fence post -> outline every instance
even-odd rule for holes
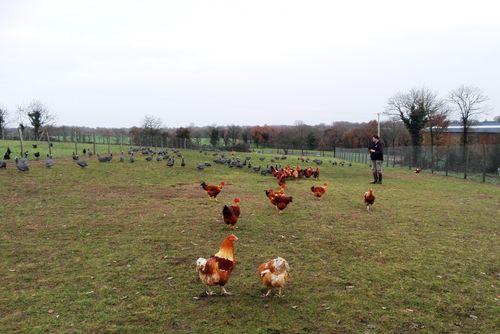
[[[47,128],[45,131],[47,139],[49,154],[49,156],[52,156],[51,148],[51,144],[49,134]]]
[[[20,127],[18,129],[20,142],[21,150],[21,157],[24,157],[24,151],[23,140],[22,131]]]
[[[408,160],[408,164],[409,170],[411,170],[412,160],[411,162],[412,156],[413,147],[412,145],[410,150],[407,151],[409,151],[408,158],[409,156]]]
[[[486,152],[485,145],[483,142],[482,147],[482,157],[483,169],[482,178],[482,182],[485,182],[486,174]]]
[[[435,146],[431,145],[431,153],[430,151],[431,155],[431,173],[434,173],[434,147]]]
[[[469,150],[467,144],[465,147],[465,157],[464,174],[464,179],[467,179],[467,175],[469,160]]]
[[[96,143],[95,130],[93,133],[93,154],[96,154]]]
[[[77,142],[76,131],[73,132],[74,143],[75,151],[75,155],[78,155],[77,146]]]
[[[448,168],[449,152],[449,147],[447,144],[446,149],[446,153],[445,170],[445,176],[448,176]]]

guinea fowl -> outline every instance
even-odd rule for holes
[[[134,152],[132,152],[130,153],[130,157],[129,159],[130,163],[134,163],[136,159]]]
[[[40,152],[35,152],[34,155],[35,159],[38,160],[39,160],[40,156]]]
[[[7,150],[5,154],[4,155],[4,160],[10,160],[10,154],[12,153],[10,149],[11,148],[7,148]]]
[[[123,150],[120,154],[119,158],[119,162],[124,162],[125,160],[125,156]]]
[[[103,163],[106,162],[110,162],[112,159],[112,153],[108,156],[101,156],[98,154],[97,153],[97,157],[99,161],[99,162]]]
[[[84,168],[88,166],[87,162],[83,160],[80,160],[80,159],[76,161],[76,163],[79,167]]]
[[[53,165],[53,160],[51,155],[47,154],[47,158],[45,160],[45,165],[47,168],[51,168]]]
[[[149,162],[152,161],[152,157],[153,156],[149,155],[144,159]]]
[[[185,167],[186,166],[185,162],[184,157],[182,157],[181,162],[181,167]]]
[[[163,154],[158,154],[157,158],[155,159],[159,162],[163,160]]]
[[[169,158],[167,161],[167,166],[169,167],[173,167],[175,162],[175,159],[173,158]]]
[[[252,171],[256,173],[257,173],[261,170],[261,166],[260,165],[256,167],[252,167]]]
[[[25,172],[29,170],[29,167],[26,159],[25,158],[21,159],[18,159],[16,156],[15,160],[16,166],[19,171]]]
[[[7,166],[5,161],[1,160],[0,161],[0,169],[6,169],[6,165]]]
[[[79,160],[79,156],[76,154],[74,153],[76,152],[72,152],[72,158],[74,161],[78,161]]]
[[[199,164],[198,164],[196,168],[201,171],[203,171],[206,167],[207,166],[203,163]]]

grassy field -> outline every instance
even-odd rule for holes
[[[86,170],[79,169],[67,155],[69,149],[55,146],[55,167],[49,170],[39,162],[31,162],[30,172],[20,174],[10,162],[6,170],[0,170],[1,205],[0,210],[0,333],[101,333],[105,332],[208,333],[491,333],[498,331],[500,261],[498,235],[500,224],[500,186],[388,168],[385,173],[384,184],[375,186],[376,201],[373,212],[366,212],[361,195],[369,188],[370,172],[366,166],[340,167],[323,164],[319,181],[301,180],[289,182],[287,191],[295,200],[280,216],[267,200],[263,190],[277,185],[273,178],[216,165],[202,172],[195,170],[196,163],[212,158],[192,151],[185,151],[187,166],[168,168],[164,162],[146,162],[141,156],[135,164],[113,162],[101,165],[92,157]],[[241,198],[242,216],[234,233],[239,237],[235,252],[238,263],[226,288],[234,295],[194,299],[204,292],[194,267],[195,259],[215,254],[219,244],[230,232],[221,221],[221,209],[235,196]],[[259,264],[276,256],[286,257],[291,267],[291,278],[283,298],[261,299],[262,288],[256,271]],[[210,183],[227,182],[217,202],[211,202],[199,187],[201,179]],[[331,185],[325,198],[318,200],[309,193],[310,185],[326,181]]]
[[[74,143],[68,142],[53,142],[51,150],[54,158],[71,156],[72,152],[76,151]],[[47,142],[41,141],[38,142],[34,141],[25,141],[23,149],[29,152],[31,158],[33,158],[33,153],[39,152],[44,159],[49,152],[49,148]],[[21,148],[19,141],[9,140],[0,140],[0,160],[3,160],[4,153],[6,152],[7,148],[10,148],[12,152],[11,157],[13,160],[15,156],[20,156]],[[93,143],[77,143],[77,151],[81,156],[83,149],[89,149],[93,150]],[[96,144],[96,152],[104,155],[108,154],[108,144]],[[120,152],[120,146],[126,152],[130,146],[123,144],[123,146],[111,144],[109,147],[111,151],[117,154]],[[34,149],[32,145],[38,145]]]

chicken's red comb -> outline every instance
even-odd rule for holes
[[[234,202],[239,203],[240,201],[240,199],[238,198],[234,198]]]

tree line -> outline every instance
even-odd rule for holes
[[[27,105],[17,108],[18,127],[7,129],[8,111],[0,106],[0,129],[3,140],[10,129],[10,137],[15,139],[17,134],[22,135],[27,139],[39,140],[44,132],[54,141],[101,142],[111,144],[126,144],[138,146],[159,147],[193,147],[247,151],[253,148],[273,148],[280,149],[286,153],[290,150],[333,150],[337,147],[350,148],[359,148],[367,146],[372,136],[378,132],[377,120],[359,123],[351,122],[334,122],[330,124],[308,125],[301,121],[297,121],[292,125],[267,125],[247,126],[231,125],[219,126],[215,125],[200,127],[192,125],[178,128],[166,127],[159,117],[150,115],[144,117],[141,125],[128,128],[94,128],[74,126],[54,126],[55,117],[43,103],[35,99]],[[489,99],[479,88],[470,86],[460,86],[444,97],[439,97],[435,91],[424,87],[411,89],[405,92],[397,93],[389,99],[384,114],[389,118],[380,123],[381,138],[386,146],[414,146],[414,160],[416,160],[423,141],[423,129],[429,129],[431,147],[440,144],[441,135],[453,119],[462,126],[462,142],[465,151],[469,138],[469,128],[479,117],[489,110],[485,104]]]

